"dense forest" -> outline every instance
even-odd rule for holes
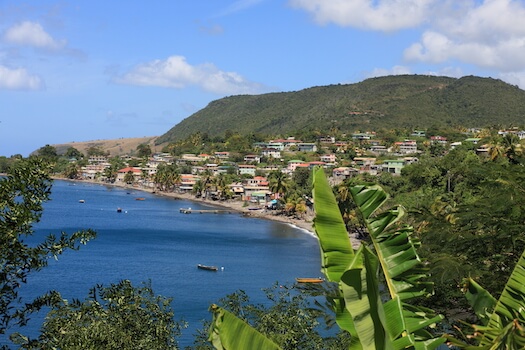
[[[284,136],[295,133],[334,129],[344,133],[369,130],[412,129],[436,127],[461,127],[513,126],[522,124],[525,114],[525,91],[499,80],[470,76],[458,78],[412,75],[373,78],[355,84],[312,87],[300,91],[226,97],[212,102],[206,107],[185,119],[155,141],[159,144],[181,141],[189,135],[198,133],[205,134],[212,138],[230,131],[245,135],[252,134],[279,135]]]

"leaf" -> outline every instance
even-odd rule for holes
[[[217,350],[255,349],[282,349],[270,339],[228,311],[215,305],[210,306],[210,310],[213,314],[213,319],[209,333],[209,340]]]
[[[496,306],[497,300],[487,291],[471,278],[468,278],[464,284],[463,290],[467,299],[469,302],[478,318],[482,321],[483,325],[487,325],[491,314]]]
[[[314,206],[316,216],[314,220],[314,227],[319,240],[321,252],[321,257],[322,271],[330,282],[339,282],[341,276],[348,267],[354,257],[354,253],[347,230],[341,215],[334,195],[329,185],[322,168],[314,169],[314,186],[313,190]]]
[[[376,256],[365,246],[361,246],[351,266],[343,275],[341,281],[346,307],[353,319],[357,335],[363,349],[394,349],[391,341],[386,332],[385,324],[386,320],[380,296],[377,274],[379,264]]]
[[[389,197],[380,186],[355,186],[350,189],[350,193],[356,204],[364,220],[377,256],[377,262],[381,267],[391,299],[384,305],[383,316],[374,299],[370,299],[369,312],[372,313],[377,308],[377,319],[387,319],[383,326],[392,340],[394,348],[401,349],[409,346],[425,349],[433,349],[444,342],[446,338],[435,338],[424,329],[442,320],[443,316],[434,314],[431,310],[415,307],[405,302],[415,297],[429,295],[432,291],[433,284],[427,281],[428,271],[420,260],[416,250],[420,243],[412,237],[413,228],[408,226],[396,227],[395,223],[399,222],[404,214],[402,206],[376,214]],[[379,324],[375,321],[374,326],[375,337],[383,337],[384,330],[379,329]],[[345,295],[345,300],[349,308],[352,301]],[[367,282],[372,283],[370,276]],[[368,259],[372,259],[367,252]],[[363,335],[359,334],[361,341]]]
[[[525,277],[525,250],[521,256],[506,284],[502,293],[496,304],[493,312],[491,315],[486,327],[476,326],[477,332],[482,335],[480,342],[480,346],[486,346],[498,344],[502,344],[506,341],[524,345],[525,343]]]

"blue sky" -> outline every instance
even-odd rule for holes
[[[458,77],[472,75],[497,78],[525,89],[525,1],[497,0],[474,1],[432,0],[184,0],[120,1],[82,0],[0,0],[0,155],[27,154],[45,145],[70,142],[160,135],[213,100],[232,95],[301,90],[313,86],[358,82],[371,77],[395,74],[428,74]]]

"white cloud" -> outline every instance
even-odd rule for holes
[[[15,69],[11,69],[7,67],[0,65],[0,89],[37,90],[42,89],[44,86],[43,82],[38,76],[32,75],[25,70],[21,68]]]
[[[207,91],[218,94],[248,94],[259,93],[263,91],[263,85],[248,81],[236,72],[226,72],[218,69],[215,65],[208,63],[194,66],[189,64],[183,56],[171,56],[164,60],[156,60],[135,66],[132,70],[115,80],[117,83],[134,85],[166,87],[171,88],[183,88],[189,86],[197,86]]]
[[[482,67],[507,72],[525,70],[525,28],[522,24],[522,20],[525,16],[525,8],[522,2],[510,0],[485,0],[482,4],[462,8],[461,15],[438,16],[433,28],[423,33],[420,41],[413,44],[405,50],[405,58],[408,60],[435,63],[440,63],[452,60],[456,60]]]
[[[390,69],[378,68],[377,68],[365,75],[368,78],[385,76],[394,75],[400,75],[411,74],[411,70],[409,67],[403,66],[395,66]]]
[[[418,26],[427,20],[431,12],[431,7],[438,0],[329,0],[289,0],[290,5],[295,8],[303,9],[312,14],[316,22],[323,24],[334,23],[341,26],[384,31],[393,31],[406,28],[410,28]]]
[[[66,46],[66,40],[58,41],[46,32],[42,26],[38,23],[27,21],[25,21],[8,28],[4,35],[4,40],[10,43],[19,45],[30,46],[42,49],[57,50]]]
[[[515,85],[521,88],[521,89],[525,89],[525,71],[521,71],[523,72],[504,73],[500,74],[498,78],[510,84]]]

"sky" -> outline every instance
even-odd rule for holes
[[[295,91],[315,86],[356,83],[372,77],[401,74],[425,74],[456,77],[471,75],[496,78],[525,89],[525,0],[171,0],[129,1],[75,0],[0,0],[0,156],[27,155],[45,145],[84,141],[161,135],[214,100],[233,95]]]

